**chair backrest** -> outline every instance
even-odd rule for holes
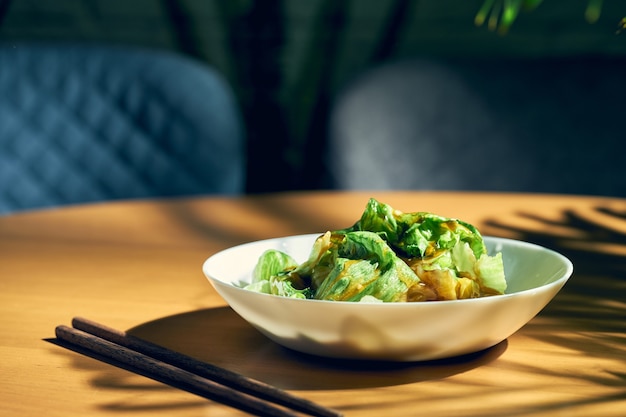
[[[245,151],[244,134],[238,107],[229,85],[218,73],[206,65],[163,51],[89,44],[78,45],[17,43],[0,45],[0,214],[21,210],[104,200],[203,194],[236,194],[245,191]]]
[[[392,63],[371,70],[350,84],[339,97],[331,115],[327,160],[333,189],[416,189],[575,193],[626,196],[626,176],[622,171],[626,158],[623,122],[626,118],[626,60],[622,58],[594,58],[546,59],[497,60],[459,59],[455,60],[423,59]]]

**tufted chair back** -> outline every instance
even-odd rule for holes
[[[203,194],[236,194],[244,191],[245,171],[245,149],[243,129],[237,104],[228,84],[211,68],[183,57],[160,51],[89,44],[82,45],[13,43],[0,45],[0,214],[23,210],[106,200]]]

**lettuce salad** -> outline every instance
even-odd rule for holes
[[[506,288],[502,254],[488,255],[482,236],[474,226],[460,220],[442,217],[428,212],[404,213],[374,199],[370,199],[360,219],[352,226],[343,230],[329,231],[318,237],[314,243],[308,259],[302,263],[296,262],[290,255],[277,250],[268,250],[261,255],[253,272],[252,282],[243,288],[250,290],[280,296],[311,299],[359,302],[414,302],[464,299],[503,294]]]

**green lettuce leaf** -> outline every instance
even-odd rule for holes
[[[372,198],[368,202],[360,219],[349,228],[327,232],[316,239],[307,260],[299,265],[289,256],[278,251],[269,251],[262,255],[254,272],[253,283],[246,288],[265,293],[297,297],[312,297],[325,300],[379,302],[449,300],[505,293],[506,283],[501,253],[489,257],[482,237],[474,226],[466,222],[425,212],[404,213]]]

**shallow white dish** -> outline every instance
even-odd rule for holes
[[[235,284],[250,282],[252,271],[260,255],[270,247],[288,253],[299,262],[307,260],[314,241],[320,234],[311,234],[265,240],[244,244],[221,251],[208,258],[203,265],[203,272],[215,289],[227,302],[233,310],[270,339],[288,348],[315,355],[338,358],[408,361],[432,360],[475,352],[496,345],[517,331],[543,309],[565,284],[573,272],[573,265],[566,257],[554,251],[529,243],[502,238],[484,237],[489,253],[502,252],[508,288],[504,295],[464,300],[406,303],[359,303],[295,299],[258,293],[240,288]]]

